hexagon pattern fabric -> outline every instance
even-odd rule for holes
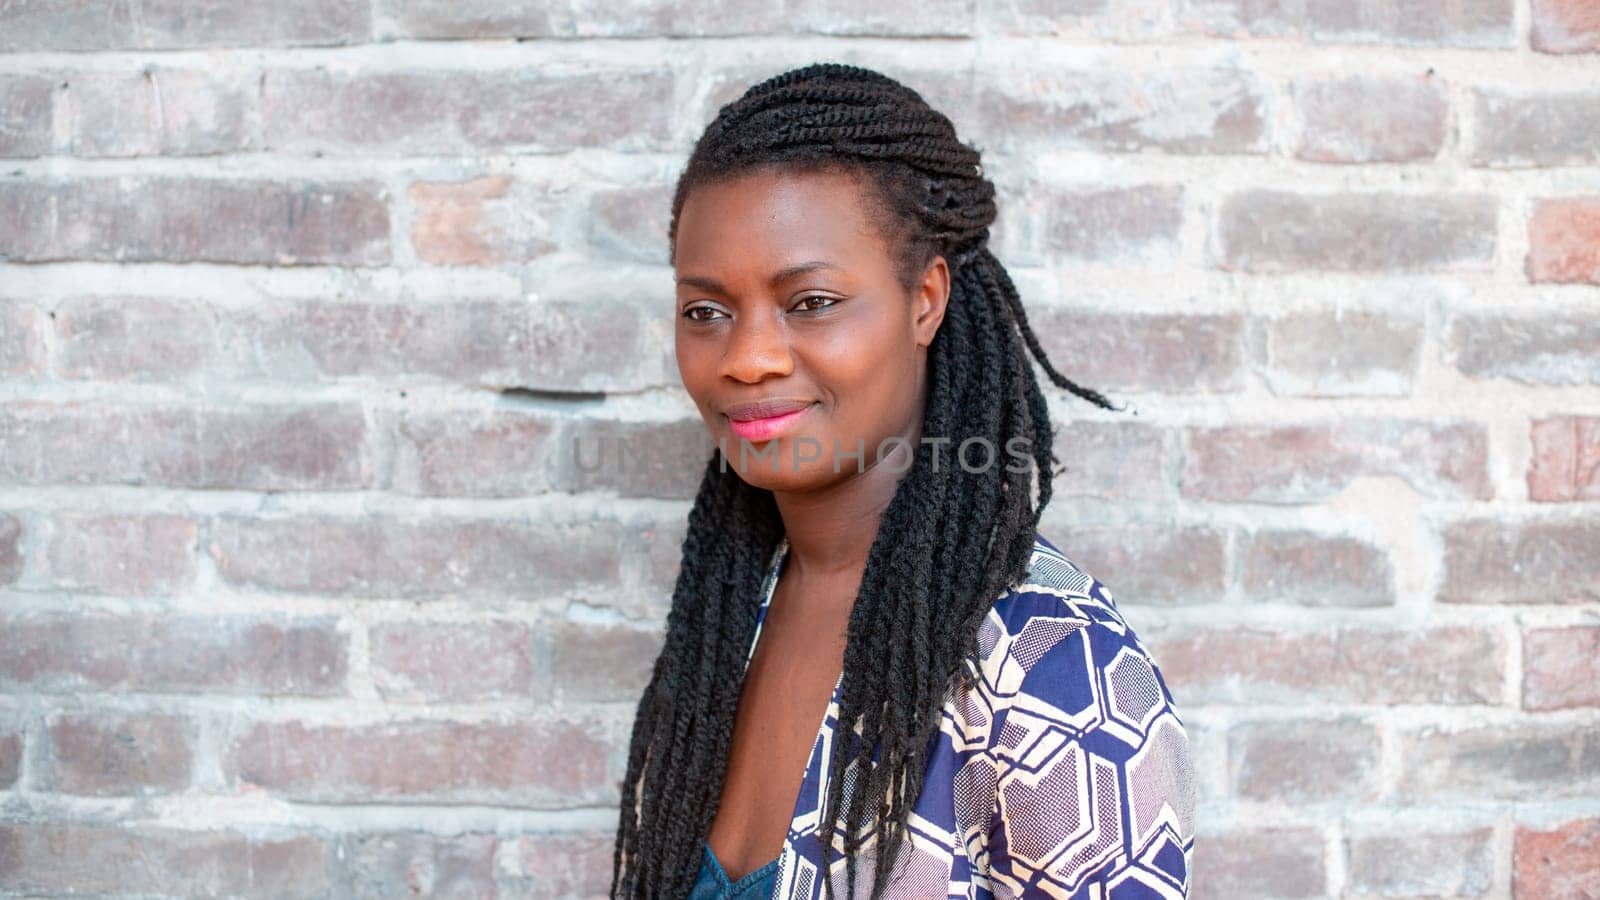
[[[1187,897],[1193,851],[1196,784],[1187,734],[1159,669],[1119,612],[1110,591],[1037,534],[1027,577],[998,598],[980,628],[978,677],[972,687],[947,689],[940,730],[931,737],[923,787],[910,817],[911,837],[901,847],[886,897],[895,900],[1026,898],[1062,900],[1133,900]],[[838,713],[839,682],[811,752],[770,897],[803,900],[824,897],[821,843],[818,831]],[[774,553],[747,662],[752,657],[787,549],[786,539]],[[837,898],[846,897],[842,827],[836,830],[829,872]],[[865,900],[871,890],[874,844],[857,858],[854,895]],[[847,795],[858,774],[852,767],[845,774]]]

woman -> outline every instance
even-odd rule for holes
[[[1057,385],[1108,409],[1107,399],[1066,379],[1045,360],[1008,275],[985,245],[996,208],[977,153],[916,92],[870,69],[818,63],[768,79],[722,110],[697,143],[675,191],[669,235],[677,280],[676,349],[682,379],[717,443],[692,509],[663,648],[639,705],[628,757],[613,872],[612,897],[705,898],[1185,897],[1192,849],[1194,782],[1187,739],[1164,682],[1105,588],[1035,531],[1054,475],[1050,418],[1023,346]]]

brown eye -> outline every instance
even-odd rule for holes
[[[713,315],[701,316],[697,316],[696,313],[720,314],[718,311],[711,307],[705,306],[696,306],[685,310],[682,315],[691,321],[696,322],[704,322],[711,321]]]
[[[822,295],[811,295],[801,299],[795,306],[803,311],[817,311],[828,307],[838,302],[840,299]],[[820,303],[820,305],[812,305],[816,303]]]

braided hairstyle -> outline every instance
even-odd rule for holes
[[[995,600],[1025,575],[1041,511],[1050,499],[1056,460],[1047,406],[1022,347],[1033,353],[1052,382],[1101,407],[1116,409],[1105,397],[1066,378],[1047,361],[1009,276],[987,247],[988,227],[995,219],[994,185],[982,175],[979,152],[958,140],[952,123],[912,89],[872,69],[820,62],[771,77],[721,109],[693,149],[674,194],[669,241],[675,252],[679,212],[695,186],[768,168],[844,172],[858,178],[875,222],[896,249],[896,275],[909,294],[936,253],[945,257],[953,278],[946,314],[928,352],[929,386],[922,434],[950,438],[949,449],[974,436],[994,448],[1020,437],[1030,442],[1031,466],[989,465],[975,472],[945,456],[933,465],[934,446],[924,440],[883,514],[849,619],[838,715],[819,836],[826,853],[833,848],[835,821],[845,812],[846,883],[854,900],[858,853],[874,845],[872,898],[881,897],[903,839],[951,678],[969,684],[977,669],[977,629]],[[693,883],[722,789],[745,661],[759,608],[758,590],[784,530],[771,491],[748,485],[714,449],[690,513],[664,643],[636,711],[613,861],[612,898],[683,898]]]

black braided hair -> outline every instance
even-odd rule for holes
[[[766,169],[843,172],[857,177],[876,223],[897,250],[896,275],[909,294],[936,253],[945,257],[953,276],[947,312],[929,349],[929,390],[922,435],[949,438],[934,472],[932,443],[923,441],[880,521],[848,624],[836,733],[819,838],[831,850],[839,810],[852,828],[843,836],[849,897],[854,899],[857,856],[874,842],[872,899],[882,895],[902,841],[949,684],[975,676],[977,630],[993,601],[1025,575],[1040,513],[1050,499],[1056,458],[1047,406],[1023,348],[1039,361],[1052,382],[1101,407],[1119,409],[1099,393],[1070,381],[1046,360],[1010,277],[987,247],[988,227],[995,219],[994,185],[982,175],[979,152],[958,140],[953,124],[912,89],[874,70],[836,63],[816,63],[771,77],[721,109],[694,147],[676,188],[668,237],[675,256],[679,212],[695,186]],[[723,785],[745,658],[754,629],[761,581],[784,530],[771,492],[748,485],[714,449],[689,515],[664,643],[637,708],[624,781],[610,897],[682,899],[692,885]],[[953,456],[963,441],[974,436],[999,449],[1016,437],[1028,439],[1032,465],[961,466]],[[859,719],[865,742],[847,740]]]

